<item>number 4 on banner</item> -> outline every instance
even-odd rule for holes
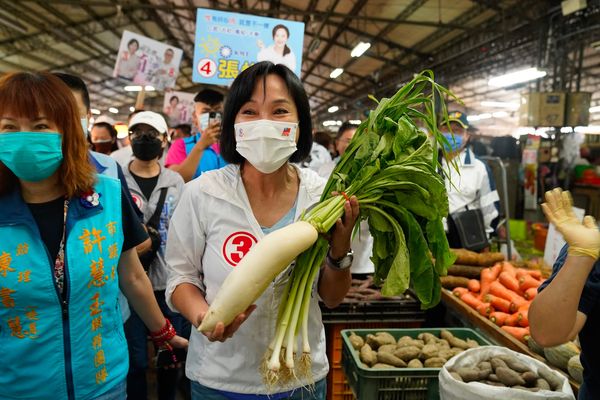
[[[197,70],[198,72],[202,77],[209,78],[215,75],[217,71],[216,64],[213,60],[209,59],[201,59],[197,65]]]

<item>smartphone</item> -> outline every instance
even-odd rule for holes
[[[220,112],[210,112],[209,115],[209,126],[216,122],[216,123],[221,124],[222,118],[222,116]]]
[[[156,361],[156,368],[160,369],[171,366],[173,364],[172,355],[170,351],[166,349],[159,349],[155,359]],[[178,363],[185,363],[187,353],[186,349],[176,348],[173,351]]]

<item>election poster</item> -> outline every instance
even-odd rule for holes
[[[236,76],[242,71],[257,62],[266,60],[285,65],[299,76],[301,70],[304,33],[304,23],[237,13],[198,8],[197,10],[193,78],[194,82],[219,85],[229,85]]]
[[[129,31],[124,31],[121,41],[113,73],[114,77],[139,85],[145,85],[152,86],[157,90],[161,91],[167,88],[173,88],[175,85],[183,52],[182,49],[172,46]]]
[[[194,110],[194,93],[190,93],[177,91],[169,91],[165,93],[163,108],[163,112],[167,117],[169,126],[173,127],[180,124],[192,124],[192,114]]]

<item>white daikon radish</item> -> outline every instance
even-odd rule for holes
[[[227,277],[223,283],[198,329],[203,332],[212,332],[218,322],[223,322],[225,326],[229,325],[236,317],[256,301],[273,280],[279,274],[301,253],[315,243],[318,237],[317,231],[309,222],[299,221],[271,233],[262,238],[243,258]]]

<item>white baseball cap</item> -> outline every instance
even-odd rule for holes
[[[164,118],[159,114],[155,112],[149,111],[143,111],[134,115],[131,119],[129,126],[130,131],[135,125],[142,124],[146,124],[151,126],[156,129],[160,133],[165,133],[169,130],[166,122]]]

